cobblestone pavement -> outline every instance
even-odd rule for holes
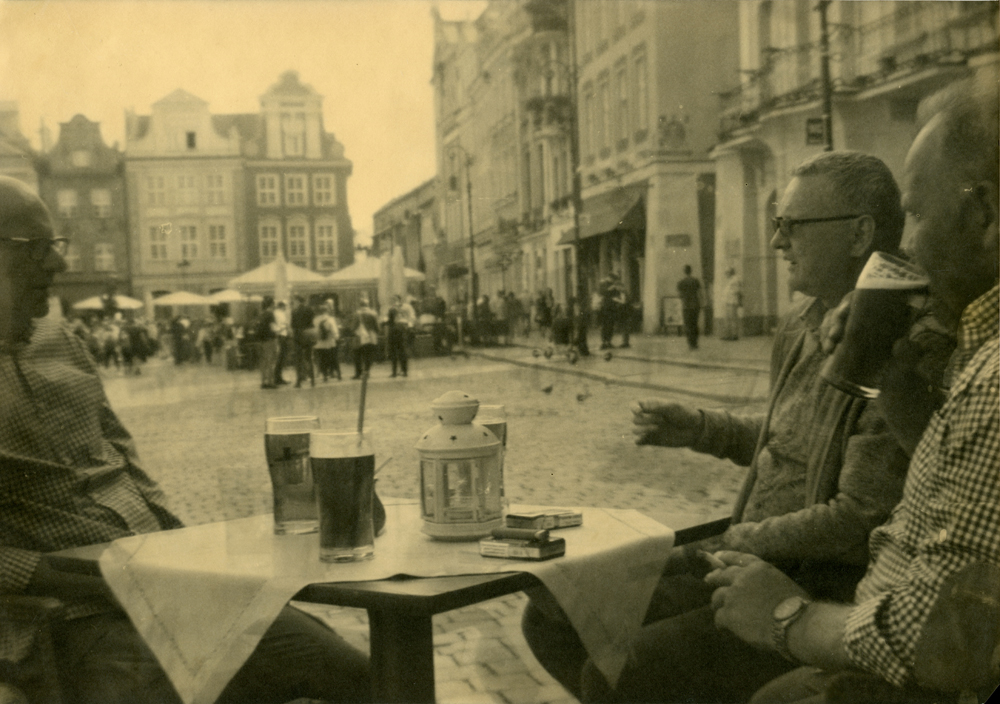
[[[706,339],[700,351],[689,354],[678,338],[638,337],[630,350],[614,350],[610,362],[597,353],[572,365],[563,355],[533,357],[534,348],[545,349],[540,339],[521,340],[520,346],[472,351],[470,355],[413,360],[409,378],[390,379],[386,365],[375,366],[368,388],[365,424],[375,437],[376,465],[390,461],[379,474],[377,487],[380,495],[416,498],[418,489],[417,437],[434,423],[428,404],[443,392],[457,388],[477,396],[483,403],[504,403],[508,414],[507,492],[512,502],[558,505],[634,508],[677,528],[726,515],[742,480],[742,469],[690,451],[634,446],[628,405],[637,398],[674,398],[700,406],[750,412],[760,409],[766,396],[768,339],[759,338],[723,345]],[[255,372],[227,372],[218,366],[170,364],[167,360],[152,360],[138,377],[123,377],[113,370],[103,373],[110,402],[136,439],[145,469],[162,485],[178,515],[189,525],[270,512],[270,492],[261,437],[266,416],[316,414],[325,428],[354,428],[361,389],[358,381],[319,382],[315,388],[262,390]],[[437,695],[440,702],[554,703],[574,700],[538,665],[521,636],[519,623],[525,600],[519,593],[434,617]],[[347,640],[367,651],[367,622],[364,610],[315,607]]]

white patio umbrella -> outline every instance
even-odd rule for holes
[[[279,258],[229,280],[226,286],[248,294],[260,294],[273,295],[280,275],[279,268]],[[327,279],[322,275],[291,263],[284,262],[284,267],[287,284],[290,289],[295,292],[304,291],[308,292],[323,291],[327,289]]]
[[[193,293],[184,291],[178,291],[153,299],[154,306],[208,306],[213,305],[213,301],[208,297]]]
[[[105,297],[101,296],[93,296],[82,300],[72,305],[72,308],[78,310],[103,310],[105,306]],[[143,307],[143,302],[125,295],[115,295],[113,298],[114,308],[121,310],[136,310]]]
[[[232,289],[224,289],[208,295],[208,298],[214,303],[233,303],[246,301],[250,298],[240,292]]]

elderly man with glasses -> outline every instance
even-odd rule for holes
[[[543,592],[535,592],[524,616],[524,634],[540,662],[575,695],[587,701],[666,702],[744,702],[763,684],[794,666],[779,653],[757,651],[732,634],[715,628],[710,601],[712,590],[701,578],[711,569],[698,550],[736,550],[768,559],[804,588],[832,600],[849,600],[868,560],[868,532],[885,521],[900,498],[908,458],[873,405],[851,397],[823,382],[818,375],[825,356],[820,345],[819,327],[827,311],[833,309],[853,287],[872,250],[897,251],[904,223],[899,190],[888,167],[875,157],[853,152],[831,152],[819,155],[796,168],[778,207],[771,244],[788,262],[789,288],[806,296],[784,320],[773,345],[770,401],[764,414],[745,417],[653,400],[640,401],[634,409],[634,431],[638,444],[691,448],[749,468],[728,529],[719,537],[674,549],[646,614],[644,629],[629,646],[627,663],[614,687],[588,662],[577,637],[557,605]]]
[[[94,363],[79,338],[61,320],[47,315],[49,290],[55,275],[65,270],[65,240],[53,238],[52,220],[43,202],[19,181],[0,175],[0,529],[0,593],[56,597],[64,602],[63,618],[55,625],[54,645],[64,699],[75,703],[180,702],[173,686],[101,578],[59,571],[46,553],[144,533],[182,527],[157,484],[142,469],[131,437],[110,408]],[[218,702],[283,702],[302,697],[357,701],[369,699],[370,686],[367,659],[322,624],[292,607],[286,607],[223,693]],[[26,680],[13,683],[27,692],[30,701],[40,701],[32,675],[33,629],[3,621],[0,625],[0,665],[21,663]]]

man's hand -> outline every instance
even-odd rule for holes
[[[754,555],[729,551],[720,551],[714,555],[729,566],[712,571],[705,578],[705,583],[717,587],[710,602],[715,611],[715,625],[730,631],[749,644],[760,649],[773,650],[773,612],[776,606],[788,597],[796,595],[808,597],[807,593],[784,573]]]
[[[632,406],[635,441],[637,445],[656,445],[666,447],[691,447],[701,434],[703,419],[700,411],[677,403],[665,403],[653,400],[636,401]]]
[[[912,455],[933,413],[943,404],[946,394],[942,388],[944,372],[956,343],[944,327],[930,316],[924,316],[913,325],[907,337],[902,338],[894,344],[892,356],[883,373],[877,403],[892,433],[906,453]]]

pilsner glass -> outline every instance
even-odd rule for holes
[[[267,418],[265,426],[265,449],[273,493],[274,519],[274,534],[299,534],[316,532],[318,524],[313,477],[309,461],[310,433],[320,428],[320,422],[317,416],[288,416]]]

